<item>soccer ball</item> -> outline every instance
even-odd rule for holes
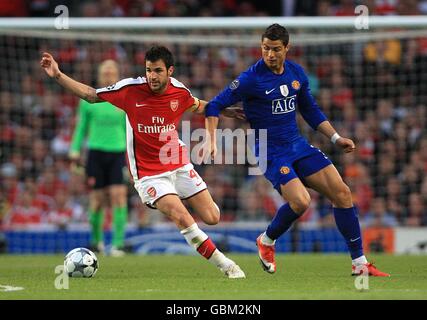
[[[98,269],[98,260],[96,256],[93,252],[88,249],[84,248],[75,248],[68,253],[65,257],[64,264],[64,269],[69,277],[83,277],[88,278],[94,276]]]

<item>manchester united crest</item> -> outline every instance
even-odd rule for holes
[[[282,166],[280,169],[280,173],[282,174],[286,174],[285,175],[289,173],[290,171],[289,167],[285,166]]]
[[[178,109],[179,105],[179,101],[177,100],[171,100],[170,103],[170,107],[174,112]]]
[[[294,80],[292,83],[292,88],[296,90],[298,90],[300,87],[300,82],[298,80]]]

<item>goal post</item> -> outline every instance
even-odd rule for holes
[[[375,209],[387,214],[388,226],[427,225],[427,218],[416,208],[426,208],[427,181],[426,177],[427,147],[427,19],[423,16],[367,16],[367,28],[359,28],[355,17],[148,18],[71,18],[59,26],[57,18],[0,18],[0,139],[2,172],[18,182],[20,190],[32,187],[25,184],[26,178],[31,177],[34,188],[53,170],[62,183],[71,187],[65,190],[72,203],[75,223],[83,221],[87,204],[81,184],[67,169],[65,160],[75,122],[78,101],[48,78],[39,65],[41,51],[50,51],[58,61],[63,71],[81,81],[96,87],[96,67],[103,59],[112,58],[119,62],[123,78],[144,75],[144,53],[154,42],[169,46],[176,59],[176,78],[186,84],[195,96],[208,100],[212,98],[260,57],[260,40],[263,30],[272,23],[284,25],[290,32],[289,58],[301,64],[308,74],[312,92],[321,107],[341,135],[353,138],[358,146],[354,155],[345,155],[334,147],[326,138],[313,131],[299,118],[302,132],[313,144],[329,155],[353,193],[353,198],[359,209],[362,226],[371,226],[378,222]],[[223,166],[201,166],[197,169],[208,184],[215,200],[221,209],[223,221],[267,223],[283,201],[262,176],[247,176],[247,164]],[[304,229],[333,227],[330,203],[311,190],[312,206],[301,219],[298,227]],[[131,193],[130,223],[134,225],[163,223],[141,206],[137,193]],[[191,121],[191,130],[203,127],[203,116],[185,115],[183,121]],[[222,126],[233,130],[245,125],[241,122],[223,118]],[[45,211],[49,211],[56,201],[53,195],[47,195]],[[10,197],[11,201],[22,201],[19,193]],[[234,145],[224,152],[234,152]],[[3,183],[2,188],[7,189],[10,185]]]

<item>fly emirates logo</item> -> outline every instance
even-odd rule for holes
[[[152,119],[152,125],[146,125],[139,123],[137,124],[137,128],[138,132],[143,133],[152,134],[163,133],[172,131],[176,130],[176,126],[173,124],[165,124],[165,119],[162,117],[153,116]]]

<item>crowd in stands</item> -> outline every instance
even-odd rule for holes
[[[427,76],[427,38],[410,39],[373,41],[358,47],[350,44],[336,45],[326,50],[313,46],[293,46],[288,57],[303,65],[309,75],[312,91],[322,109],[340,133],[355,140],[357,147],[355,153],[345,155],[320,134],[312,131],[300,118],[299,123],[303,134],[316,146],[329,155],[351,189],[358,208],[362,224],[370,226],[427,226]],[[49,79],[39,67],[39,52],[50,51],[58,61],[63,71],[83,82],[95,86],[96,67],[104,59],[111,58],[120,62],[122,78],[144,75],[143,58],[148,45],[68,40],[41,40],[0,35],[0,66],[3,71],[0,77],[0,229],[16,228],[45,223],[64,228],[71,223],[85,223],[88,202],[86,181],[83,172],[71,171],[67,155],[75,123],[78,100]],[[222,213],[222,221],[269,221],[283,201],[263,176],[247,176],[248,164],[234,165],[197,165],[196,169],[205,180]],[[259,47],[250,48],[210,46],[170,45],[177,62],[176,77],[190,88],[195,96],[208,100],[212,98],[240,73],[259,58]],[[175,15],[192,16],[241,15],[242,5],[253,3],[249,1],[194,1],[190,0],[172,1],[118,1],[104,1],[89,9],[95,2],[83,1],[76,5],[83,16],[166,16]],[[317,8],[317,12],[305,11],[300,2],[294,1],[294,15],[347,15],[354,1],[306,1],[318,3],[305,10]],[[145,207],[129,182],[129,220],[141,227],[163,220],[160,215]],[[426,7],[424,1],[371,1],[379,14],[423,14]],[[300,221],[324,225],[333,224],[330,203],[312,191],[312,204]],[[21,16],[37,13],[41,16],[47,4],[52,6],[52,1],[30,1]],[[221,128],[247,128],[246,122],[221,116]],[[186,114],[183,120],[190,120],[192,129],[203,128],[204,120],[202,115]],[[209,10],[215,5],[207,3],[220,3],[224,11]],[[6,2],[1,2],[0,14],[5,15],[7,8]],[[111,10],[100,13],[104,5]],[[415,4],[410,11],[406,5]],[[257,15],[249,10],[247,15]]]

